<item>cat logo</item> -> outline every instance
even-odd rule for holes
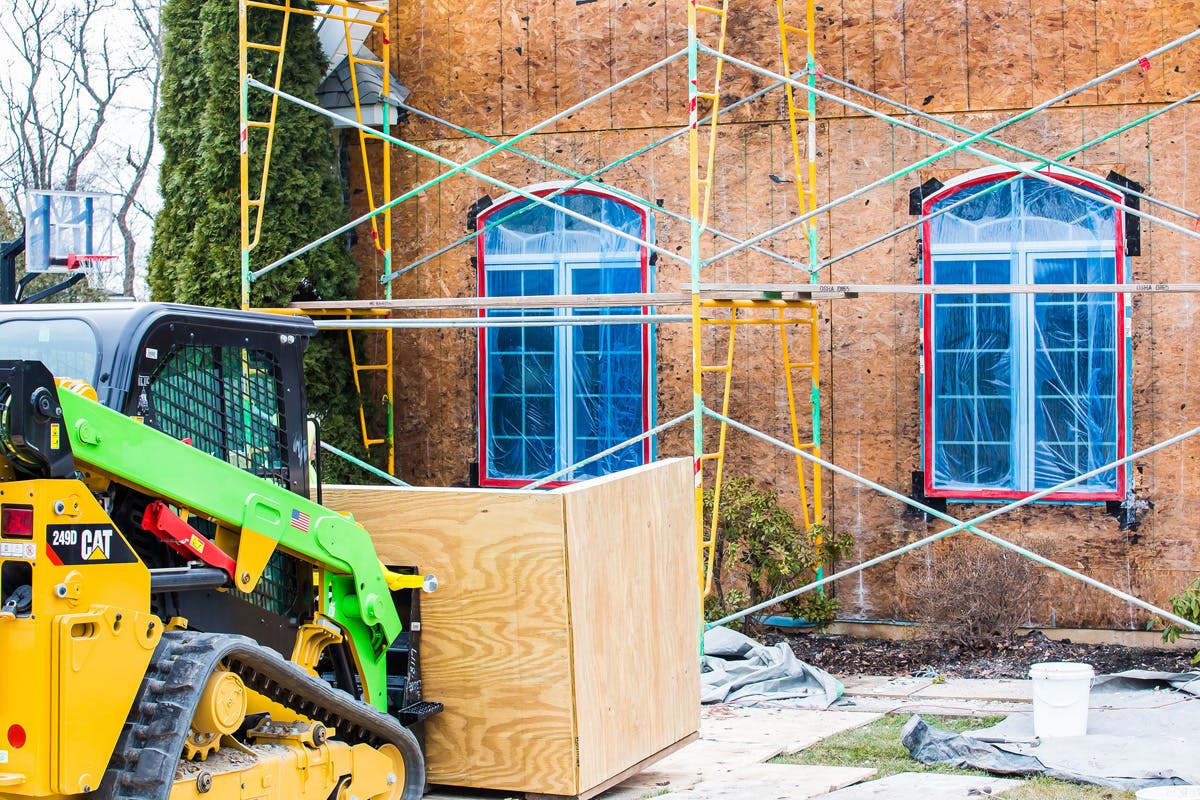
[[[133,563],[137,558],[128,544],[117,530],[110,525],[47,525],[47,554],[54,565],[110,564]]]
[[[112,532],[111,528],[97,529],[84,529],[80,534],[80,546],[81,558],[85,561],[107,561],[110,557],[110,547]]]

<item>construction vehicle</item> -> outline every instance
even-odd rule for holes
[[[415,728],[441,706],[421,698],[418,652],[420,590],[433,587],[412,565],[382,565],[366,529],[311,500],[302,352],[316,330],[308,319],[161,304],[0,305],[0,743],[0,799],[86,796],[106,799],[247,798],[412,800],[424,793],[424,759]]]

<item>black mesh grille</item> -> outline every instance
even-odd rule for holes
[[[150,405],[147,423],[178,439],[190,439],[193,446],[285,488],[289,487],[288,454],[283,429],[282,386],[279,366],[271,353],[240,348],[181,345],[172,349],[151,377],[147,392]]]
[[[257,606],[282,616],[292,616],[300,613],[303,606],[300,602],[299,593],[306,584],[300,571],[306,569],[309,573],[307,583],[310,587],[313,583],[312,567],[299,559],[277,550],[270,558],[259,582],[250,594],[232,589],[232,593]]]
[[[275,358],[268,352],[234,347],[179,345],[174,346],[151,376],[147,390],[147,424],[179,440],[190,439],[193,446],[238,467],[289,489],[289,466],[285,435],[281,371]],[[250,594],[232,590],[231,594],[282,617],[303,613],[305,601],[299,594],[312,585],[311,565],[278,550],[270,559],[258,584]],[[204,520],[194,519],[190,522],[211,538],[216,529]]]

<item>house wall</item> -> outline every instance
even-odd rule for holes
[[[974,130],[983,129],[1194,29],[1198,2],[1007,2],[836,0],[820,3],[817,63],[823,71]],[[393,70],[412,91],[409,104],[493,137],[512,136],[686,46],[685,0],[496,0],[461,3],[393,2]],[[920,459],[919,299],[878,295],[822,302],[820,330],[823,454],[838,465],[907,495]],[[1199,569],[1191,504],[1200,496],[1200,442],[1186,442],[1135,462],[1134,493],[1153,504],[1136,531],[1123,531],[1102,506],[1041,505],[1006,514],[985,526],[992,533],[1040,546],[1061,563],[1160,604]],[[449,485],[466,479],[468,462],[477,460],[476,334],[471,330],[398,331],[396,424],[399,474],[418,485]],[[712,226],[746,238],[795,216],[797,201],[791,178],[789,135],[781,92],[732,112],[719,135]],[[585,174],[686,125],[686,64],[682,59],[523,140],[522,148]],[[1192,296],[1158,294],[1133,298],[1133,447],[1145,447],[1198,424],[1192,388]],[[1198,89],[1199,45],[1192,44],[1154,59],[1148,72],[1134,70],[1005,130],[1006,140],[1039,153],[1058,153]],[[1193,177],[1200,168],[1198,111],[1185,106],[1075,157],[1069,163],[1104,174],[1112,167],[1144,185],[1152,195],[1186,207],[1197,207]],[[841,196],[941,149],[928,138],[824,101],[820,102],[818,202]],[[843,477],[825,477],[827,522],[855,538],[854,563],[941,529],[886,497]],[[982,166],[980,158],[958,154],[843,205],[820,218],[821,254],[835,255],[908,222],[908,191],[928,177]],[[400,207],[394,219],[395,263],[399,268],[467,233],[467,211],[483,195],[504,192],[456,175]],[[783,439],[789,435],[777,335],[764,327],[740,332],[730,416]],[[843,581],[836,590],[846,617],[907,618],[917,611],[906,589],[914,575],[946,565],[939,551],[927,549]],[[680,137],[606,173],[605,180],[684,215],[688,209],[687,138]],[[1037,624],[1140,628],[1146,615],[1083,585],[1054,578],[1030,614]],[[918,280],[918,237],[911,231],[832,266],[823,277],[842,283],[912,283]],[[1143,225],[1142,254],[1129,265],[1136,282],[1184,282],[1197,280],[1196,242],[1159,226]],[[419,267],[393,282],[396,297],[475,295],[474,246],[466,245]],[[669,419],[690,409],[690,341],[687,326],[658,326],[658,419]],[[774,2],[731,0],[728,52],[774,69],[778,63]],[[751,474],[795,504],[794,461],[779,451],[735,432],[730,439],[728,475]],[[459,162],[485,151],[488,145],[412,117],[397,134],[422,148]],[[741,253],[707,268],[706,282],[779,282],[800,280],[790,266]],[[481,170],[517,186],[566,177],[507,152],[482,163]],[[394,187],[406,191],[444,170],[431,160],[401,153],[394,157]],[[765,79],[727,66],[720,93],[728,103],[766,85]],[[687,223],[658,216],[656,242],[686,255]],[[687,265],[658,258],[657,288],[673,292],[687,280]],[[378,296],[379,261],[360,237],[364,297]],[[687,455],[691,449],[691,429],[683,425],[660,438],[660,455]],[[777,249],[800,258],[805,247],[793,232],[776,238]],[[725,334],[709,330],[705,346],[715,362]],[[991,506],[950,506],[963,519]]]

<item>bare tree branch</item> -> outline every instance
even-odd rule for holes
[[[114,216],[125,259],[124,274],[119,276],[125,293],[132,293],[135,284],[139,241],[149,226],[138,221],[151,219],[148,204],[139,198],[154,174],[155,139],[161,34],[158,21],[158,3],[141,0],[12,0],[0,19],[0,46],[9,56],[8,68],[0,71],[0,203],[18,216],[24,216],[25,192],[27,188],[107,191],[121,197]]]

